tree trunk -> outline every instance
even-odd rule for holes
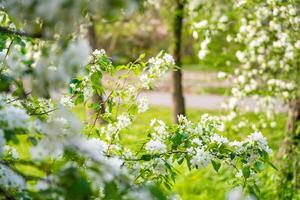
[[[182,32],[183,21],[184,7],[184,2],[181,0],[175,0],[176,2],[176,6],[174,19],[173,24],[174,46],[173,55],[175,62],[178,68],[177,70],[172,72],[172,86],[173,108],[173,118],[174,122],[178,123],[178,119],[177,116],[180,115],[185,115],[185,107],[184,100],[182,83],[181,58],[181,54]]]
[[[88,37],[89,43],[93,51],[94,50],[100,47],[99,46],[99,45],[96,34],[95,26],[94,22],[92,18],[90,18],[90,24],[88,27]],[[92,99],[92,103],[97,103],[101,105],[100,110],[100,114],[104,114],[105,112],[105,107],[103,103],[103,96],[96,93],[94,93]],[[88,109],[88,120],[91,122],[93,122],[94,117],[97,117],[96,122],[103,124],[104,122],[104,120],[100,117],[99,116],[94,109],[90,109],[89,111]],[[99,84],[101,84],[100,82]]]
[[[286,135],[285,139],[281,146],[279,151],[278,158],[280,161],[280,170],[279,168],[280,178],[278,188],[279,194],[279,198],[284,200],[288,200],[292,199],[298,195],[300,195],[300,132],[299,128],[300,124],[300,98],[290,101],[289,107]]]

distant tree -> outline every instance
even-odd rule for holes
[[[182,81],[182,39],[183,25],[184,15],[185,11],[184,10],[186,2],[185,0],[175,0],[175,5],[172,28],[174,44],[173,45],[173,55],[175,62],[175,63],[178,68],[174,71],[172,73],[172,86],[173,108],[173,118],[174,122],[178,123],[178,115],[185,115],[185,106]]]

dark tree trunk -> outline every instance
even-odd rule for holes
[[[300,195],[300,136],[300,132],[299,128],[300,124],[300,97],[298,99],[291,101],[289,105],[288,119],[287,123],[285,139],[281,145],[278,155],[278,159],[280,164],[279,174],[280,172],[279,191],[279,198],[284,200],[293,199],[295,196]]]
[[[100,47],[97,39],[95,27],[95,24],[92,18],[90,18],[90,24],[88,27],[88,37],[89,43],[93,51],[94,50]],[[101,107],[100,108],[100,114],[104,114],[105,112],[105,107],[103,103],[103,96],[96,93],[94,93],[92,99],[92,103],[96,103],[100,104]],[[95,111],[94,109],[90,109],[88,112],[88,117],[89,121],[93,121],[93,118],[96,117],[96,122],[102,124],[104,123],[103,119],[95,112],[99,112],[99,111]],[[101,84],[100,82],[99,84]]]
[[[178,122],[177,116],[180,115],[185,115],[185,106],[183,93],[182,80],[182,73],[181,69],[182,65],[181,60],[181,54],[182,32],[183,21],[184,7],[184,2],[181,0],[175,0],[176,2],[176,6],[173,24],[174,46],[173,55],[175,62],[175,63],[178,67],[178,69],[177,70],[172,72],[172,86],[173,108],[173,118],[174,122]]]

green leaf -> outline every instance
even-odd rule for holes
[[[145,161],[150,161],[152,157],[150,154],[145,154],[141,156],[141,159]]]
[[[184,157],[182,157],[178,159],[177,162],[178,164],[182,164],[184,160]]]
[[[70,200],[77,199],[88,199],[89,195],[91,192],[90,186],[86,180],[82,178],[77,178],[71,185],[69,189],[68,187],[66,199],[68,200],[69,198]]]
[[[264,164],[263,163],[258,161],[259,162],[255,162],[254,166],[257,171],[262,171],[264,168]]]
[[[211,162],[215,171],[218,172],[221,166],[221,164],[222,163],[211,160]]]
[[[38,142],[36,138],[31,136],[29,138],[28,136],[28,140],[32,145],[36,146]]]
[[[156,186],[149,186],[149,189],[151,193],[153,196],[153,197],[157,197],[154,199],[161,200],[167,200],[166,196],[164,194],[160,188]]]
[[[106,184],[104,189],[105,197],[104,199],[111,200],[118,200],[122,199],[117,187],[116,183],[112,182],[111,182],[107,184]]]
[[[138,59],[139,60],[143,59],[144,57],[145,59],[146,54],[144,53],[140,55]]]
[[[172,188],[170,184],[166,182],[164,182],[165,187],[166,187],[170,192]]]
[[[84,102],[84,98],[83,94],[79,94],[76,99],[75,101],[75,105],[76,105],[80,104]]]
[[[245,178],[249,178],[250,176],[250,167],[246,166],[248,167],[244,167],[242,170],[243,175]]]
[[[182,141],[183,137],[183,136],[180,132],[176,132],[175,136],[173,137],[172,138],[173,146],[174,148],[180,145]]]
[[[270,166],[276,170],[278,170],[278,169],[273,163],[268,160],[267,162]]]

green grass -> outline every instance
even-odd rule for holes
[[[198,89],[197,94],[201,94],[199,95],[206,94],[211,94],[216,95],[229,96],[230,94],[230,88],[226,87],[228,88],[224,87],[207,87],[203,88],[199,88],[199,91]]]

